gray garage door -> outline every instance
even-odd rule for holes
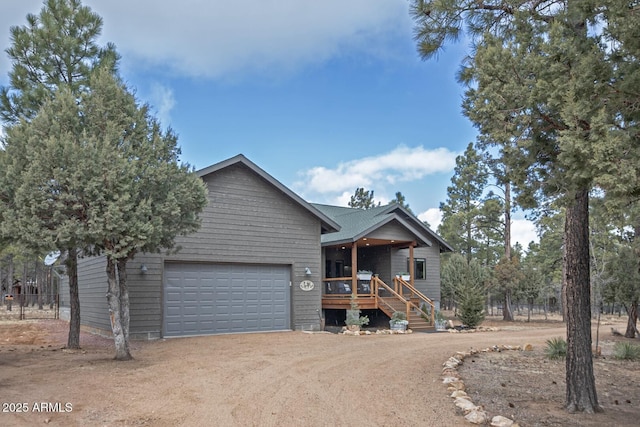
[[[290,329],[290,268],[286,266],[202,264],[181,264],[167,263],[165,267],[164,280],[164,319],[163,323],[164,337],[282,330]]]

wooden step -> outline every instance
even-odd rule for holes
[[[409,317],[409,323],[408,327],[413,330],[421,330],[432,329],[435,327],[432,325],[424,319],[419,315],[414,313],[411,313]]]

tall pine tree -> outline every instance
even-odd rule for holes
[[[465,112],[478,127],[483,136],[496,142],[515,141],[514,155],[506,160],[520,192],[520,204],[555,199],[564,204],[565,218],[564,245],[564,281],[567,327],[566,407],[570,411],[599,412],[591,354],[589,255],[589,190],[606,172],[612,175],[618,174],[621,159],[627,160],[630,171],[623,174],[629,184],[622,192],[630,192],[637,184],[637,148],[623,150],[637,134],[627,128],[618,135],[611,131],[631,124],[627,117],[634,117],[625,103],[637,96],[622,92],[626,88],[619,70],[637,68],[637,56],[630,55],[614,58],[608,47],[611,41],[630,46],[638,43],[630,41],[633,25],[628,25],[629,20],[638,22],[637,5],[611,1],[598,4],[574,0],[550,1],[436,1],[415,0],[412,11],[417,24],[416,33],[419,50],[425,58],[432,56],[449,41],[458,39],[465,25],[475,43],[460,78],[470,86],[465,96]],[[608,23],[615,24],[610,32]]]
[[[26,25],[11,27],[11,46],[6,50],[12,65],[9,75],[9,86],[0,88],[0,117],[8,128],[23,121],[30,122],[46,102],[53,99],[57,91],[64,89],[77,98],[88,89],[90,76],[96,69],[103,68],[112,73],[116,72],[118,56],[113,45],[100,46],[96,43],[102,28],[102,19],[78,0],[47,0],[39,15],[28,14]],[[78,228],[74,231],[69,230],[64,239],[50,243],[56,248],[66,253],[66,264],[70,290],[70,327],[67,346],[71,348],[79,348],[80,320],[77,274],[77,253],[82,240],[82,224],[78,222]],[[16,193],[15,186],[22,182],[21,175],[29,160],[19,154],[20,148],[16,148],[12,158],[11,175],[6,172],[10,169],[6,166],[0,173],[0,217],[10,215],[17,209],[13,202]],[[43,250],[41,242],[30,242],[17,235],[14,228],[5,225],[1,233],[13,240],[22,240],[24,244],[37,244],[39,250]],[[80,132],[78,128],[68,128],[63,132]],[[10,144],[17,145],[15,134]],[[41,141],[35,140],[29,143],[39,145]],[[64,126],[72,126],[70,121]],[[75,207],[70,205],[70,211]]]

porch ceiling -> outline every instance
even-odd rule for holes
[[[408,248],[411,244],[416,245],[416,241],[395,240],[368,238],[365,237],[360,239],[355,242],[345,242],[327,246],[325,247],[330,248],[348,249],[355,243],[358,248],[372,247],[379,246],[391,246],[401,248]]]

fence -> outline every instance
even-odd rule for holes
[[[16,295],[5,295],[4,300],[4,308],[0,315],[0,319],[7,320],[45,319],[59,319],[59,295],[54,295],[31,293],[23,293]]]

